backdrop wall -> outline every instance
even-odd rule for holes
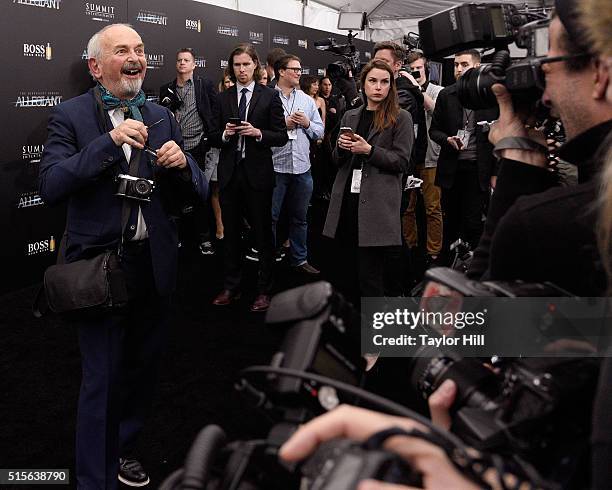
[[[338,59],[334,55],[314,49],[314,40],[330,37],[330,33],[189,0],[100,0],[93,2],[74,0],[14,0],[4,3],[0,24],[3,40],[0,50],[0,66],[4,67],[0,75],[0,127],[0,227],[3,231],[0,249],[4,267],[0,284],[0,293],[40,281],[45,268],[54,262],[64,226],[65,209],[61,207],[50,208],[39,198],[37,181],[40,160],[46,136],[47,119],[54,106],[85,91],[93,85],[86,68],[86,44],[91,35],[109,23],[128,22],[140,33],[145,43],[148,61],[148,69],[143,89],[150,100],[157,101],[159,86],[175,77],[175,53],[181,47],[193,47],[198,54],[196,72],[216,82],[220,80],[229,52],[238,42],[250,42],[256,45],[260,58],[265,58],[269,48],[280,47],[300,57],[306,73],[322,75],[327,64]],[[363,62],[369,60],[372,44],[361,40],[354,40]],[[346,38],[331,34],[341,44]]]

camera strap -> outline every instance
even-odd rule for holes
[[[133,209],[137,209],[136,204],[127,199],[123,199],[121,218],[121,238],[118,247],[118,257],[121,258],[123,249],[123,245],[125,237],[125,232]],[[97,115],[102,129],[106,132],[110,131],[106,118],[106,114],[99,89],[96,87],[94,90],[94,96],[96,101],[97,111]],[[142,155],[142,150],[133,147],[130,160],[129,162],[128,173],[131,176],[137,177]]]

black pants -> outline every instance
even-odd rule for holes
[[[458,161],[454,182],[451,188],[442,188],[442,203],[444,219],[444,249],[448,252],[450,245],[459,238],[469,243],[473,249],[477,246],[483,230],[482,214],[486,195],[480,186],[476,161]]]
[[[211,211],[208,198],[205,202],[200,199],[196,199],[194,206],[194,223],[196,238],[200,243],[211,240],[210,229],[210,222]],[[206,153],[202,151],[200,145],[188,151],[193,157],[202,171],[204,171]]]
[[[117,488],[118,457],[133,457],[133,448],[149,414],[155,389],[159,361],[165,344],[169,313],[170,297],[159,297],[155,289],[149,245],[148,240],[140,243],[129,243],[125,245],[121,268],[125,271],[130,300],[127,307],[116,311],[79,317],[74,319],[78,329],[82,368],[82,379],[78,404],[76,435],[76,479],[79,488],[107,490]]]
[[[220,189],[220,203],[223,217],[225,238],[224,273],[224,288],[234,291],[239,289],[242,275],[242,259],[241,232],[243,225],[243,212],[246,212],[248,222],[251,227],[251,238],[254,246],[259,251],[258,292],[268,294],[272,285],[273,257],[272,212],[272,199],[273,189],[257,190],[252,188],[249,183],[244,170],[244,163],[240,162],[236,167],[229,183],[224,187]]]

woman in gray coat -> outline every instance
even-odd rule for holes
[[[379,60],[372,60],[361,71],[361,84],[365,104],[358,108],[346,112],[342,118],[340,134],[332,157],[339,168],[333,187],[331,199],[323,233],[327,237],[334,238],[340,247],[340,257],[350,262],[346,270],[356,272],[361,296],[384,296],[383,264],[386,256],[402,244],[400,208],[402,189],[402,174],[407,170],[414,140],[413,122],[409,113],[399,108],[394,76],[390,66]]]

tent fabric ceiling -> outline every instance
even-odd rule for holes
[[[423,18],[452,7],[460,3],[471,3],[467,1],[455,0],[314,0],[320,4],[341,11],[357,11],[366,12],[370,22],[374,22],[382,20],[417,19]],[[532,6],[542,6],[543,0],[530,0],[526,2],[522,2],[522,6],[526,3]],[[477,3],[488,3],[493,2],[496,0],[481,0]],[[501,2],[504,3],[517,3],[515,2]]]

